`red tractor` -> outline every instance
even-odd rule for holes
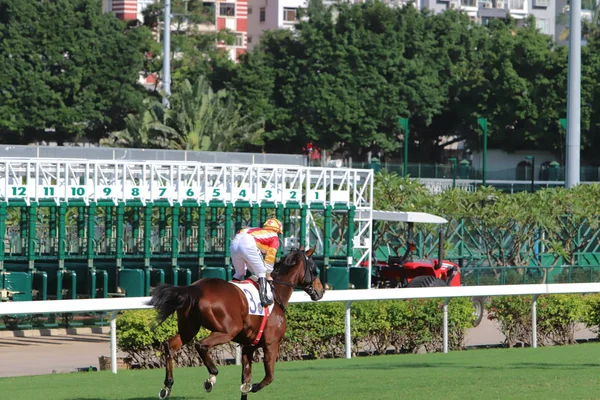
[[[408,224],[407,246],[403,256],[390,256],[386,262],[375,262],[376,273],[373,280],[374,286],[382,288],[399,287],[403,288],[460,286],[460,266],[450,261],[443,259],[444,239],[444,229],[439,230],[438,258],[434,259],[414,259],[413,255],[416,247],[413,237],[414,223],[423,223],[444,224],[448,221],[441,217],[430,214],[417,212],[401,212],[373,211],[373,221],[379,220],[393,222],[404,222]],[[484,306],[482,298],[472,298],[476,318],[475,326],[480,324],[483,314]]]

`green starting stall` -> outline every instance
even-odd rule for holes
[[[0,159],[0,292],[2,300],[65,299],[149,295],[151,288],[162,282],[185,286],[202,277],[217,277],[229,280],[233,275],[228,245],[236,231],[244,226],[257,226],[273,215],[284,223],[283,245],[280,249],[280,255],[296,245],[317,246],[316,257],[322,279],[334,289],[370,288],[373,186],[373,170],[253,164],[214,164],[193,162],[31,159]]]

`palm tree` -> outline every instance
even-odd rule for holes
[[[152,101],[146,104],[147,109],[142,112],[141,116],[130,114],[126,117],[125,122],[126,126],[124,130],[110,133],[108,137],[100,140],[100,145],[110,147],[154,148],[168,148],[170,141],[170,136],[176,133],[173,130],[164,124],[166,116],[161,104],[155,101]]]
[[[170,147],[183,150],[218,151],[234,150],[244,143],[255,143],[260,140],[263,129],[262,121],[254,122],[249,120],[250,117],[241,115],[241,106],[236,104],[232,96],[224,89],[214,92],[205,78],[201,76],[193,85],[187,79],[177,86],[170,100],[170,109],[166,110],[166,124],[173,132],[170,142]]]

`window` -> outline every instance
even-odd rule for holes
[[[248,44],[252,43],[252,36],[248,36],[247,39],[247,43],[250,43]]]
[[[252,7],[248,7],[247,12],[248,15],[251,15],[253,10],[252,11]]]
[[[297,13],[297,9],[295,8],[284,8],[283,13],[283,21],[286,22],[295,22],[296,20]]]
[[[221,3],[220,6],[219,11],[219,15],[222,16],[231,17],[235,17],[235,3]]]
[[[509,8],[512,10],[524,10],[525,3],[524,0],[510,0],[509,4]]]
[[[534,0],[533,5],[534,7],[545,8],[549,7],[550,5],[550,0]]]
[[[260,10],[260,14],[259,16],[260,22],[265,22],[266,18],[266,11],[265,7],[261,7]]]
[[[237,33],[236,38],[235,46],[239,47],[243,47],[244,46],[243,39],[243,34],[238,34]]]
[[[536,27],[541,33],[546,34],[550,34],[550,21],[547,19],[536,19]]]

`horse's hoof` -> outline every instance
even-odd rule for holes
[[[171,392],[171,389],[167,387],[163,387],[165,388],[161,389],[158,395],[159,399],[165,399],[169,397]]]
[[[258,385],[260,384],[252,384],[251,391],[253,393],[259,392],[258,391],[262,388]]]
[[[207,379],[204,383],[204,388],[207,393],[210,393],[212,390],[214,386],[214,384],[208,380]]]
[[[245,383],[241,385],[240,389],[242,393],[242,394],[246,394],[250,392],[252,389],[252,385],[249,383]]]

